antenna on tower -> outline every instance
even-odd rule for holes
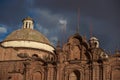
[[[78,8],[77,15],[77,22],[78,20],[77,25],[76,32],[79,33],[80,21],[80,8]]]

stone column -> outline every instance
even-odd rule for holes
[[[48,65],[44,66],[44,80],[49,80],[48,77],[48,66],[46,66]]]
[[[54,80],[54,68],[52,64],[48,64],[48,73],[47,80]]]
[[[96,62],[92,64],[92,80],[99,80],[99,64]]]

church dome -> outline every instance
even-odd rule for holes
[[[17,30],[13,32],[9,35],[8,35],[4,41],[8,41],[21,40],[33,41],[38,42],[45,43],[50,45],[50,42],[49,41],[44,35],[37,31],[32,29],[20,29],[18,30]]]
[[[2,41],[1,45],[4,47],[20,47],[31,48],[38,49],[51,52],[54,53],[54,47],[51,45],[49,40],[41,33],[35,30],[34,31],[34,26],[33,22],[34,23],[32,18],[28,17],[24,19],[23,18],[23,22],[22,20],[23,24],[22,29],[17,30],[13,32],[9,35],[7,36],[5,40]]]

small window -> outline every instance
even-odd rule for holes
[[[51,59],[52,62],[54,60],[52,56]]]
[[[13,78],[10,76],[9,75],[8,80],[11,80]]]
[[[32,57],[34,58],[38,58],[38,55],[37,54],[33,54]]]
[[[96,48],[97,45],[97,42],[94,43]]]
[[[75,60],[78,60],[76,57]]]

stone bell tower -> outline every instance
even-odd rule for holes
[[[91,49],[92,48],[99,48],[99,42],[97,38],[95,37],[91,37],[89,41]]]

